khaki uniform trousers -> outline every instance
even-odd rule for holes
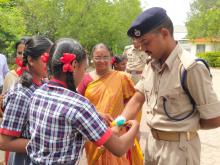
[[[145,165],[199,165],[200,163],[200,159],[201,145],[200,141],[199,136],[196,137],[191,140],[187,141],[186,137],[181,135],[180,136],[180,141],[176,142],[173,142],[161,140],[156,140],[152,135],[150,131],[146,141],[145,158]]]

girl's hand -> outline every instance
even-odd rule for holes
[[[110,114],[106,113],[100,113],[99,111],[99,115],[104,119],[108,126],[110,126],[110,125],[113,120],[113,119]]]

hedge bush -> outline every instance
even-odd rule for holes
[[[197,57],[205,59],[211,67],[220,67],[220,52],[206,52],[202,53],[198,53],[197,56]]]

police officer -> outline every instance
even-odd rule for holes
[[[161,8],[155,7],[146,10],[138,16],[129,29],[127,34],[141,44],[141,48],[150,55],[152,60],[145,67],[142,75],[142,79],[137,83],[136,88],[137,91],[127,104],[122,114],[127,120],[134,118],[142,106],[144,102],[146,103],[147,119],[147,123],[151,130],[146,141],[145,162],[146,165],[200,165],[200,152],[201,148],[197,130],[200,128],[208,129],[215,128],[220,126],[220,102],[217,98],[212,86],[212,80],[208,70],[203,63],[196,62],[195,57],[184,50],[173,38],[173,25],[165,10]],[[181,68],[184,67],[187,73],[185,84],[195,104],[192,104],[189,97],[183,89],[181,82]]]
[[[144,51],[140,50],[140,45],[136,40],[132,40],[133,44],[134,45],[129,45],[125,47],[123,54],[124,55],[126,55],[128,60],[126,66],[126,72],[130,73],[131,75],[131,77],[135,84],[140,80],[142,72],[146,63],[148,56]]]

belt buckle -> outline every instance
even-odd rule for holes
[[[191,136],[190,132],[186,132],[186,138],[188,142],[191,138]]]
[[[195,136],[196,138],[197,132],[186,132],[186,137],[188,141],[192,140]]]

